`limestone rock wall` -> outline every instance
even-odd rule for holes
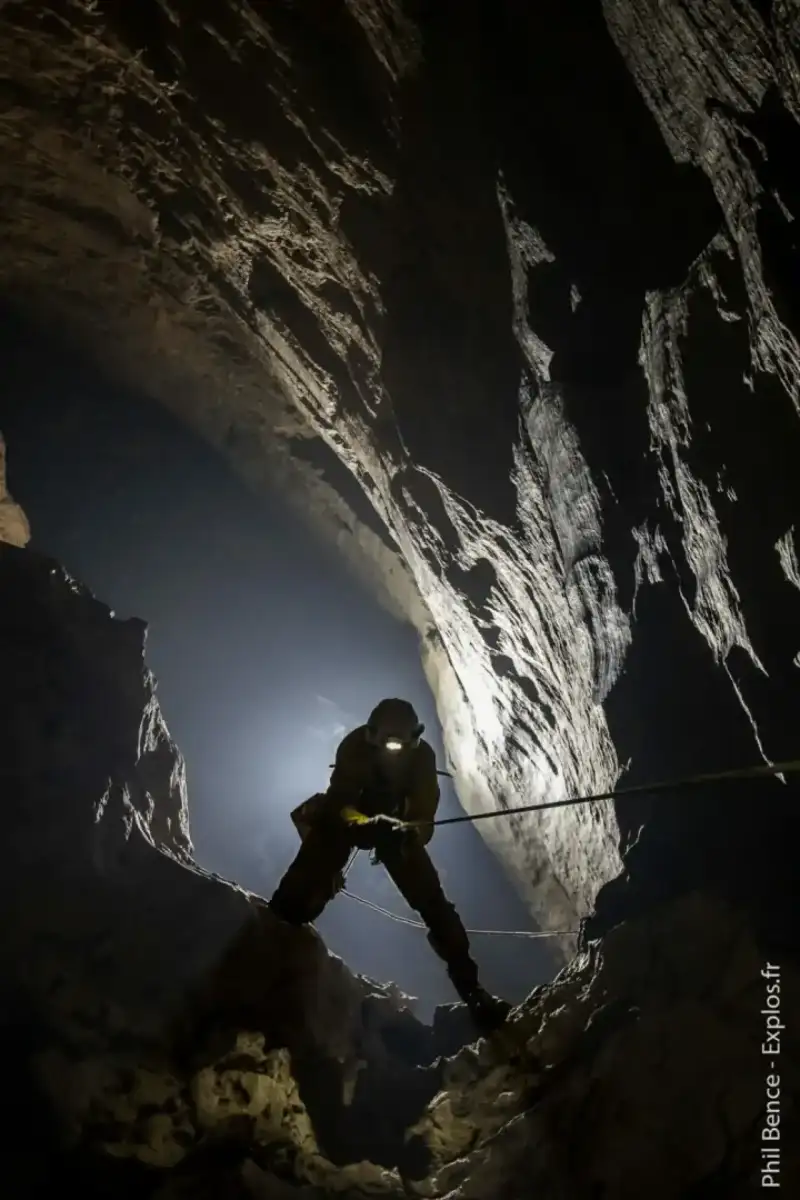
[[[232,458],[253,487],[275,481],[327,531],[397,613],[417,625],[462,803],[470,812],[607,788],[626,765],[630,782],[791,755],[797,711],[797,384],[796,159],[798,96],[796,5],[714,0],[696,20],[692,4],[505,0],[488,8],[407,0],[198,4],[172,0],[123,7],[103,0],[53,0],[43,5],[6,4],[0,17],[0,53],[6,100],[0,120],[4,289],[20,303],[50,314],[115,369],[165,402]],[[698,840],[664,809],[605,805],[480,824],[544,925],[573,928],[637,842],[636,876],[676,889],[692,870],[686,848],[711,839],[718,810],[709,808]],[[744,802],[718,883],[729,883],[751,827]],[[602,920],[616,920],[642,893],[615,885]],[[670,869],[659,868],[666,839]]]
[[[20,547],[25,547],[30,539],[30,526],[24,511],[14,500],[8,490],[7,483],[6,448],[4,439],[0,431],[0,542]]]

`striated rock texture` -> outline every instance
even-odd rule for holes
[[[797,274],[798,23],[793,1],[656,1],[502,0],[489,6],[419,0],[328,0],[204,3],[186,0],[50,0],[42,4],[5,3],[0,14],[2,287],[21,304],[51,315],[119,372],[161,399],[233,459],[253,486],[275,480],[324,527],[397,613],[416,624],[463,805],[471,812],[608,788],[630,763],[630,782],[796,755],[799,590],[797,586],[798,316]],[[572,928],[625,861],[627,873],[603,892],[589,934],[707,877],[724,893],[759,892],[765,922],[775,926],[791,898],[791,863],[760,847],[770,829],[786,855],[797,820],[786,785],[710,795],[695,805],[601,805],[480,823],[543,925]]]
[[[161,399],[232,459],[254,487],[276,482],[330,534],[396,613],[416,626],[463,804],[471,811],[797,755],[800,601],[798,558],[798,150],[800,26],[793,1],[499,0],[489,6],[425,0],[224,0],[55,0],[35,5],[11,1],[0,8],[1,287],[21,305],[50,316],[122,376]],[[503,1036],[442,1058],[447,1020],[424,1029],[392,988],[356,978],[315,937],[279,928],[257,900],[192,864],[182,763],[163,722],[143,660],[143,623],[118,621],[56,565],[26,552],[27,522],[1,491],[0,651],[7,697],[0,735],[5,852],[0,882],[0,998],[15,1097],[4,1165],[42,1195],[72,1184],[85,1196],[401,1197],[740,1198],[759,1186],[769,1118],[781,1120],[780,1186],[797,1193],[798,1024],[798,810],[796,778],[480,823],[542,922],[559,929],[584,921],[579,955],[519,1009]],[[786,1029],[762,1052],[775,995]],[[767,1076],[779,1078],[779,1105],[768,1113]]]

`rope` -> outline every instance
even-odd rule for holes
[[[693,776],[680,779],[633,786],[617,790],[612,790],[592,795],[485,812],[435,820],[432,824],[436,827],[497,817],[591,803],[606,800],[694,788],[716,782],[741,779],[750,779],[780,776],[788,774],[800,774],[800,759],[781,763],[769,764]],[[416,821],[406,823],[413,827],[430,826],[431,822]]]
[[[468,928],[464,931],[469,935],[503,936],[538,939],[542,938],[566,936],[573,936],[579,932],[575,930],[549,931],[493,930]],[[402,916],[380,906],[344,888],[342,893],[374,911],[392,920],[414,928],[426,930],[427,926],[422,922]]]
[[[680,779],[633,786],[590,795],[454,817],[437,819],[432,824],[436,827],[476,821],[501,816],[507,816],[643,795],[686,790],[716,782],[774,777],[800,773],[800,759],[774,764],[768,764],[697,775]],[[571,930],[534,931],[466,929],[468,935],[501,936],[537,939],[554,937],[573,936],[579,931]],[[423,930],[427,928],[424,923],[399,915],[349,891],[346,886],[341,889],[343,894],[393,921]],[[346,879],[358,852],[357,848],[352,853],[342,873]],[[409,827],[430,826],[430,822],[418,821],[404,822],[395,823]],[[0,774],[15,773],[14,768],[0,768]],[[447,771],[436,770],[438,775],[452,777]]]
[[[710,773],[607,791],[591,795],[565,799],[454,817],[436,819],[431,823],[436,827],[517,814],[533,812],[648,794],[655,794],[671,791],[679,791],[723,781],[775,777],[791,774],[800,774],[800,759],[779,763],[767,764]],[[430,826],[430,821],[401,822],[409,827]],[[437,775],[452,777],[449,772],[437,770]]]
[[[358,848],[354,848],[351,852],[350,856],[342,872],[342,878],[345,879],[352,867],[358,854]]]
[[[772,777],[800,773],[800,759],[776,764],[764,764],[752,767],[697,775],[680,779],[641,785],[580,797],[435,820],[433,826],[443,826],[520,813],[525,813],[620,798],[687,789],[721,781]],[[505,930],[466,929],[467,935],[503,936],[537,939],[577,935],[577,930],[528,931]],[[427,928],[424,923],[396,914],[344,888],[341,893],[370,909],[398,923],[423,930]],[[430,825],[429,821],[396,822],[409,827]],[[346,877],[355,859],[357,850],[350,857],[344,872]]]

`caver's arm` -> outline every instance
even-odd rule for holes
[[[337,749],[334,765],[326,795],[337,803],[355,805],[366,783],[366,771],[364,737],[363,729],[359,728],[346,735]]]
[[[440,800],[440,791],[436,769],[436,758],[432,748],[426,741],[421,741],[416,751],[406,806],[405,818],[409,821],[431,822],[418,828],[417,832],[422,845],[426,845],[433,836],[434,829],[433,824]]]

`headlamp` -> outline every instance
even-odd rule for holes
[[[402,751],[404,743],[400,740],[396,738],[388,738],[384,743],[384,747],[387,751],[394,752]]]

